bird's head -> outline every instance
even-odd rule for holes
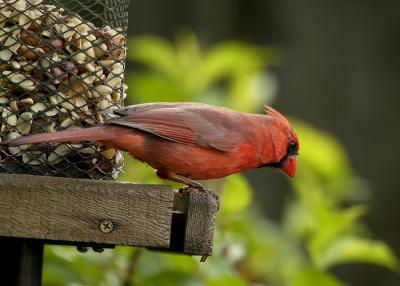
[[[296,173],[297,163],[297,157],[299,149],[299,142],[297,134],[294,131],[289,121],[280,113],[271,107],[265,105],[265,109],[268,117],[273,120],[274,124],[273,132],[271,134],[271,141],[275,152],[274,153],[276,161],[264,165],[272,167],[279,168],[289,176],[294,177]]]
[[[296,133],[292,130],[291,134],[289,135],[289,139],[288,141],[286,154],[283,156],[280,162],[281,168],[288,176],[293,177],[295,176],[297,167],[297,158],[299,147],[298,137],[297,137]]]

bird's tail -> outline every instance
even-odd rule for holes
[[[20,137],[16,139],[7,141],[1,143],[1,145],[16,146],[26,144],[42,143],[51,142],[65,142],[76,143],[82,141],[95,141],[108,140],[119,137],[123,129],[126,133],[126,128],[122,128],[118,126],[106,125],[104,126],[100,126],[88,128],[72,130],[67,130],[50,133],[43,133]]]

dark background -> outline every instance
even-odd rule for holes
[[[400,100],[400,1],[327,1],[220,0],[216,1],[206,0],[135,0],[130,3],[129,32],[131,36],[151,33],[172,39],[176,31],[182,28],[189,28],[195,32],[204,46],[228,39],[237,39],[263,45],[270,44],[282,46],[286,61],[277,71],[280,89],[275,105],[285,113],[305,120],[320,128],[331,132],[343,142],[358,175],[366,179],[372,193],[368,203],[370,208],[368,215],[364,219],[376,237],[385,241],[400,255],[400,206],[400,174],[398,165],[400,154],[396,144],[400,142],[399,116]],[[268,216],[279,220],[280,211],[285,195],[289,192],[289,188],[283,179],[259,169],[248,174],[257,192],[258,200],[263,203],[263,208]],[[383,268],[364,264],[340,266],[334,269],[335,274],[351,285],[400,285],[400,276]],[[262,183],[268,180],[269,189],[265,190]]]

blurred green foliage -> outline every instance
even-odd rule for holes
[[[366,190],[362,180],[355,175],[341,144],[332,136],[296,119],[291,119],[300,139],[301,154],[298,158],[298,173],[295,179],[289,180],[295,192],[288,198],[281,223],[275,223],[264,217],[252,202],[253,194],[251,187],[245,177],[239,174],[224,179],[207,182],[210,187],[222,194],[221,208],[218,215],[215,242],[215,254],[205,263],[199,263],[199,258],[121,247],[100,254],[92,252],[81,254],[71,247],[53,246],[46,247],[44,271],[44,285],[197,285],[254,285],[333,286],[345,284],[328,271],[335,265],[354,262],[374,263],[397,271],[398,261],[388,246],[384,242],[368,239],[368,232],[359,219],[366,210],[365,204],[356,203],[364,196]],[[262,112],[263,104],[272,100],[276,89],[275,78],[265,69],[279,62],[280,53],[274,48],[263,48],[236,42],[226,42],[207,49],[202,49],[193,34],[180,34],[174,43],[155,37],[145,36],[129,40],[129,59],[139,66],[139,70],[127,76],[129,88],[128,103],[159,101],[198,101],[221,105],[248,112]],[[150,167],[126,157],[126,174],[122,175],[120,180],[153,183],[161,182]]]
[[[205,51],[201,49],[196,38],[191,33],[183,33],[178,36],[174,45],[166,40],[150,36],[145,36],[133,39],[128,44],[128,58],[141,66],[147,67],[127,76],[130,92],[129,103],[140,102],[171,101],[194,101],[226,106],[241,111],[260,110],[263,104],[275,94],[276,84],[272,75],[264,70],[265,65],[278,64],[280,55],[277,48],[262,48],[237,42],[225,42],[217,45]]]

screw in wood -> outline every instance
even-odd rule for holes
[[[113,229],[113,222],[109,220],[105,219],[101,221],[99,225],[100,230],[104,233],[110,233]]]

